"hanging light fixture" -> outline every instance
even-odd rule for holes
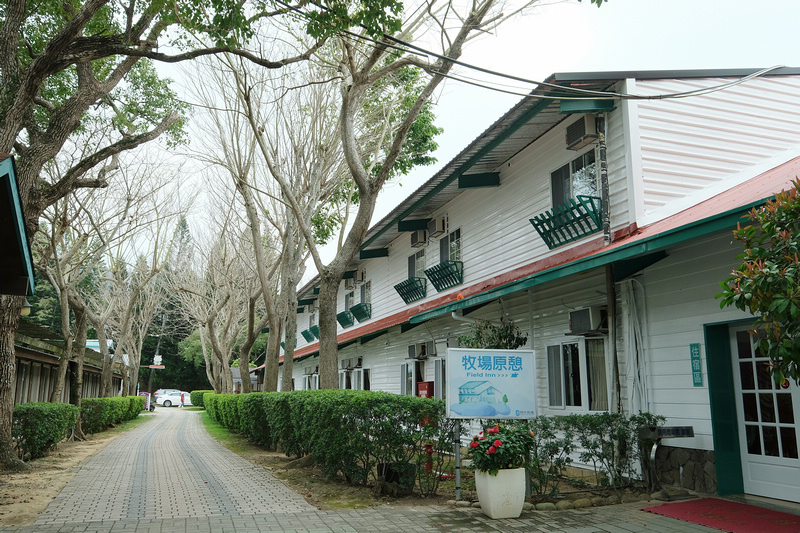
[[[23,304],[23,305],[20,311],[20,316],[29,316],[31,311],[31,305],[27,299],[26,297]]]

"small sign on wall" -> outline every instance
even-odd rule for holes
[[[692,372],[693,384],[694,387],[703,387],[703,381],[701,359],[701,351],[699,343],[692,343],[690,346],[690,351]]]

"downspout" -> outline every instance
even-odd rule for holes
[[[610,215],[610,200],[608,176],[607,150],[606,143],[606,134],[607,130],[608,114],[604,113],[602,119],[602,128],[598,128],[598,146],[599,169],[601,185],[601,198],[602,226],[605,245],[610,245],[612,241]]]
[[[614,270],[613,263],[608,263],[605,268],[606,274],[607,315],[608,319],[609,339],[613,368],[613,391],[615,412],[622,412],[621,388],[617,345],[616,325],[617,321],[616,290],[614,279]],[[604,240],[606,246],[610,245],[613,240],[611,231],[610,210],[610,200],[606,138],[608,118],[608,114],[604,113],[602,119],[602,125],[598,132],[598,153],[601,187],[602,221]]]
[[[454,320],[469,323],[473,323],[477,322],[477,319],[466,317],[459,315],[456,311],[452,311],[451,316]]]

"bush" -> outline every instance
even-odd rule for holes
[[[212,394],[215,392],[212,390],[192,390],[189,396],[192,406],[205,407],[204,400],[204,396],[207,392]]]
[[[16,406],[13,412],[12,437],[16,444],[21,459],[34,459],[44,456],[71,432],[75,427],[79,412],[78,407],[70,404],[52,403],[27,403]]]
[[[205,408],[213,419],[233,432],[241,433],[254,443],[272,449],[279,447],[288,456],[301,457],[310,453],[328,477],[343,476],[348,483],[362,485],[378,479],[378,464],[402,474],[399,480],[400,491],[412,491],[417,481],[422,494],[436,494],[440,477],[437,473],[445,470],[452,459],[453,434],[455,422],[444,419],[444,403],[440,400],[401,396],[380,392],[343,390],[322,390],[228,395],[205,395]],[[430,459],[424,448],[430,443]],[[430,460],[430,473],[425,467]]]
[[[82,399],[80,412],[81,420],[81,428],[83,432],[89,434],[103,431],[110,427],[135,418],[144,410],[145,400],[144,396],[127,396],[125,397],[93,398]]]
[[[531,482],[531,493],[543,498],[555,498],[559,492],[558,485],[566,467],[573,461],[570,455],[575,449],[572,430],[567,424],[558,424],[556,417],[541,416],[528,421],[528,426],[533,435],[533,442],[531,452],[531,460],[527,467]]]

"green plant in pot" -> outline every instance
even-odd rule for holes
[[[525,466],[529,462],[531,449],[534,443],[533,435],[525,424],[504,423],[490,427],[474,437],[469,446],[469,454],[475,474],[476,489],[483,512],[491,518],[514,518],[521,514],[525,493]]]

